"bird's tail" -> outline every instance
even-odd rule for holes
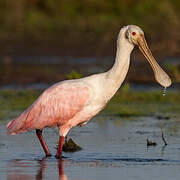
[[[9,134],[13,135],[21,133],[27,130],[24,129],[25,123],[26,125],[26,120],[28,115],[26,111],[25,112],[20,115],[20,116],[15,119],[11,121],[7,124],[7,134]]]
[[[14,127],[13,124],[15,124],[15,120],[17,119],[15,119],[11,121],[7,124],[7,133],[13,135],[14,135],[13,131]]]

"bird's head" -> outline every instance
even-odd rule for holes
[[[126,38],[129,42],[130,43],[136,45],[138,45],[138,41],[143,35],[144,37],[144,32],[137,26],[133,25],[129,25],[128,27],[127,25],[127,28],[125,32],[125,36]]]
[[[126,41],[132,45],[137,45],[150,64],[154,72],[155,78],[159,84],[163,86],[163,87],[167,87],[171,85],[171,80],[169,76],[166,73],[159,65],[156,61],[151,52],[146,42],[145,38],[144,33],[140,27],[133,25],[129,25],[123,28],[124,34]]]

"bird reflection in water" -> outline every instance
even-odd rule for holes
[[[43,159],[39,161],[39,167],[40,167],[36,176],[36,180],[42,180],[43,178],[44,173],[45,175],[45,171],[47,167],[46,162],[47,164],[47,159],[45,156]],[[59,180],[68,180],[68,178],[64,173],[63,164],[63,160],[57,160],[57,162],[58,168],[57,168],[59,172]]]
[[[45,174],[47,170],[47,168],[48,158],[44,157],[43,159],[35,161],[31,161],[23,159],[17,159],[10,161],[10,163],[8,165],[7,180],[33,180],[31,179],[42,180],[47,178],[47,177],[45,178]],[[63,162],[65,160],[57,160],[57,168],[58,172],[59,176],[59,180],[70,180],[66,175],[65,173],[64,175]],[[37,171],[37,172],[36,176],[32,175],[32,171],[31,170],[32,168],[36,168],[36,166],[34,163],[34,162],[38,162],[38,166],[39,168]],[[52,177],[52,179],[57,179],[56,177]],[[54,169],[55,171],[56,169],[56,168]],[[28,170],[26,169],[29,168]],[[55,172],[54,174],[56,174]]]

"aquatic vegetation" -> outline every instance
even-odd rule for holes
[[[180,116],[180,96],[178,92],[168,92],[166,96],[162,96],[162,91],[153,91],[149,92],[139,91],[134,91],[130,90],[124,92],[120,90],[115,95],[106,107],[99,115],[114,115],[122,117],[139,116],[151,116],[149,115],[158,116],[163,115],[163,117],[176,116]],[[10,119],[16,116],[31,104],[32,104],[42,92],[37,90],[0,90],[0,120]]]
[[[73,69],[70,73],[65,75],[66,78],[69,79],[77,79],[82,78],[82,74],[74,70]]]
[[[167,114],[177,114],[175,115],[179,114],[180,103],[180,97],[178,93],[179,92],[168,92],[166,96],[163,96],[161,91],[144,92],[140,91],[131,91],[124,93],[120,91],[118,91],[111,101],[104,110],[103,113],[108,114],[115,114],[121,116],[143,116],[150,115]]]
[[[4,91],[0,91],[0,120],[13,118],[14,117],[16,116],[31,104],[33,103],[36,98],[40,95],[40,91],[30,90],[20,90],[16,91],[12,90],[2,90]]]

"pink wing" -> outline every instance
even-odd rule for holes
[[[49,88],[27,109],[18,117],[10,122],[7,126],[9,135],[10,134],[17,134],[28,130],[37,129],[42,129],[47,126],[52,127],[58,125],[60,126],[65,124],[77,113],[81,111],[88,100],[89,98],[90,92],[88,87],[78,85],[70,83],[71,84],[65,83],[67,84],[57,84]]]

